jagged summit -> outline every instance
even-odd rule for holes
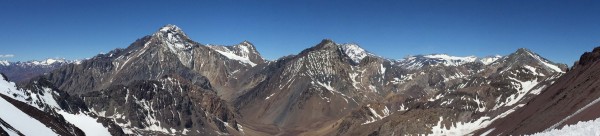
[[[585,52],[582,56],[581,54],[580,60],[576,62],[577,64],[581,65],[585,65],[590,64],[594,62],[600,58],[600,47],[595,47],[592,52]]]
[[[255,48],[254,44],[246,40],[244,40],[244,41],[236,45],[233,46],[242,46],[250,48],[251,50],[255,50]]]
[[[182,51],[190,49],[194,44],[190,38],[184,33],[182,29],[176,26],[171,24],[167,24],[159,29],[157,32],[152,35],[153,40],[148,41],[146,44],[148,44],[152,42],[153,41],[160,42],[156,44],[159,44],[164,45],[167,47],[174,53],[181,57]]]
[[[189,40],[189,38],[182,29],[175,25],[169,24],[166,25],[162,27],[151,36],[156,37],[158,37],[166,40],[173,41]]]
[[[166,33],[171,32],[183,32],[178,26],[170,24],[168,24],[160,28],[158,32],[168,32]]]
[[[322,41],[315,46],[314,46],[310,48],[306,49],[299,53],[299,55],[306,54],[310,52],[317,51],[327,50],[332,51],[340,51],[340,55],[343,55],[349,58],[353,63],[358,64],[364,58],[368,56],[375,56],[375,55],[369,52],[363,48],[359,45],[354,43],[345,43],[339,44],[335,42],[331,39],[323,39]],[[377,56],[375,57],[382,58]]]
[[[564,73],[568,67],[564,64],[556,63],[550,61],[545,58],[542,57],[536,53],[528,49],[524,48],[519,48],[518,50],[511,54],[505,57],[503,61],[511,62],[511,63],[519,65],[539,65],[544,68],[556,72]]]
[[[527,55],[534,56],[538,54],[536,54],[530,50],[526,48],[521,48],[517,49],[514,53],[511,54],[520,55]]]
[[[324,39],[315,47],[318,49],[325,49],[334,48],[336,44],[332,39]]]

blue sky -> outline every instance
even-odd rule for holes
[[[325,38],[330,38],[339,43],[357,43],[371,52],[384,57],[399,59],[409,55],[443,53],[458,56],[469,56],[506,55],[520,48],[528,48],[553,61],[571,65],[582,53],[600,45],[600,2],[571,0],[567,1],[455,1],[451,0],[421,1],[324,1],[318,0],[278,1],[256,0],[244,1],[230,0],[208,1],[115,1],[108,0],[96,1],[30,1],[2,0],[0,4],[0,59],[19,61],[58,57],[70,59],[86,58],[117,48],[124,48],[137,39],[152,33],[165,24],[174,24],[180,27],[194,40],[201,43],[231,45],[247,40],[255,44],[264,57],[271,60],[290,54],[295,54],[306,48],[313,46]],[[3,57],[2,55],[15,55],[12,57]]]

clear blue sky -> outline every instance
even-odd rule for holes
[[[522,47],[527,48],[551,60],[571,65],[582,53],[600,45],[600,2],[571,0],[557,1],[491,1],[487,0],[467,1],[440,0],[432,1],[323,1],[319,0],[277,1],[254,0],[248,1],[229,0],[209,1],[113,1],[109,0],[93,1],[61,1],[47,0],[39,1],[1,0],[0,5],[0,54],[15,54],[12,58],[0,58],[15,61],[61,57],[69,59],[88,58],[102,52],[107,52],[115,48],[124,48],[137,39],[152,33],[165,24],[174,24],[179,26],[194,40],[201,43],[229,45],[247,40],[255,44],[265,58],[273,60],[285,55],[295,54],[306,48],[313,46],[325,38],[330,38],[339,43],[358,43],[364,48],[378,55],[390,58],[399,59],[409,55],[443,53],[459,56],[469,56],[506,55]]]

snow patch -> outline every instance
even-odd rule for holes
[[[257,65],[254,62],[250,61],[251,60],[247,57],[245,57],[239,56],[233,53],[232,53],[218,50],[214,50],[221,54],[230,59],[239,61],[240,62],[247,64],[253,67]]]

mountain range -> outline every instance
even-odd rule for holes
[[[62,59],[49,58],[41,61],[35,60],[23,62],[20,61],[16,62],[12,62],[5,60],[0,60],[0,73],[5,73],[7,77],[16,82],[26,81],[33,77],[38,76],[42,74],[47,73],[57,68],[65,65],[71,63],[76,63],[76,64],[81,62],[81,60],[75,60],[73,61]]]
[[[0,71],[5,73],[0,81],[0,106],[7,111],[0,112],[0,135],[246,135],[480,135],[484,134],[505,135],[533,134],[600,117],[594,111],[600,94],[596,94],[595,79],[600,48],[585,54],[572,68],[550,61],[530,50],[522,48],[504,56],[498,55],[480,58],[474,56],[460,57],[443,54],[418,55],[396,60],[375,55],[356,44],[337,43],[330,39],[325,39],[295,55],[290,55],[274,60],[265,60],[250,41],[245,41],[231,46],[202,44],[192,40],[176,25],[166,25],[152,34],[138,39],[126,48],[113,50],[79,62],[52,63],[51,67],[36,73],[14,72],[27,70],[24,63],[0,63]]]

